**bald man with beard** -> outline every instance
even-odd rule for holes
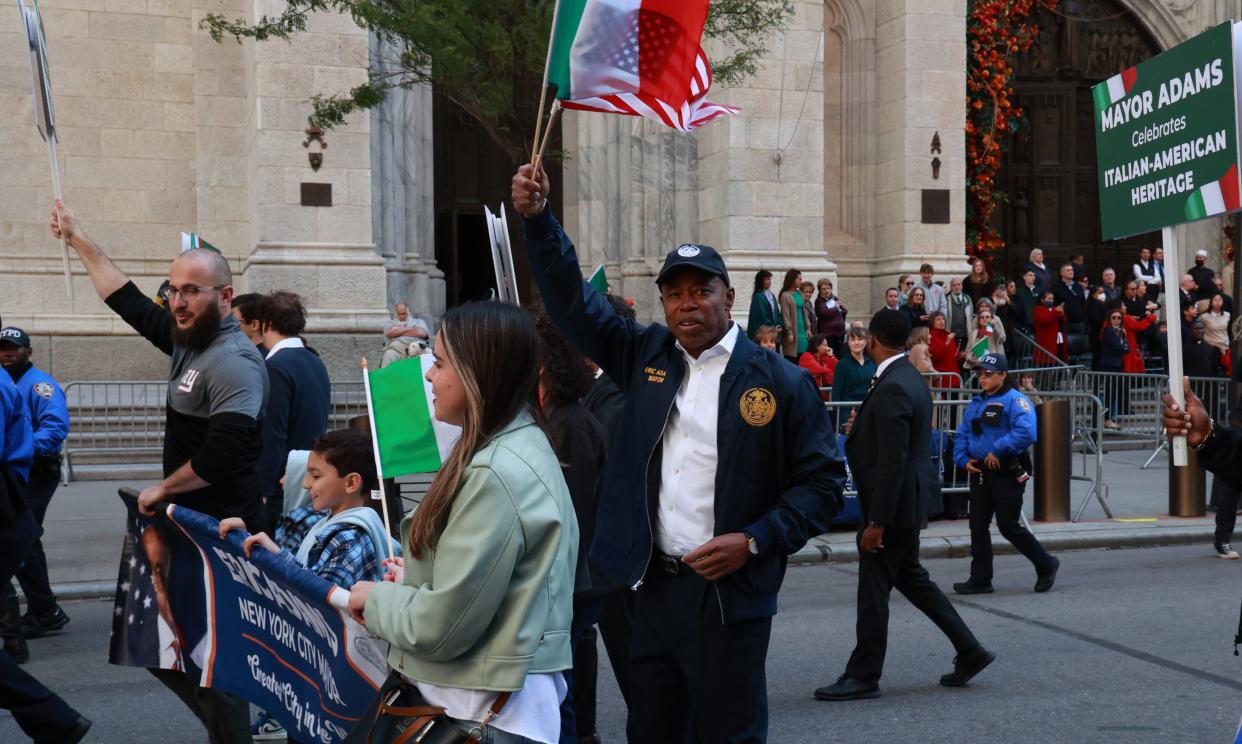
[[[202,249],[188,250],[174,260],[169,270],[169,307],[163,309],[144,294],[82,230],[71,211],[58,202],[51,216],[51,232],[58,239],[63,235],[82,261],[97,292],[107,305],[148,341],[171,357],[163,450],[163,481],[145,489],[138,498],[140,512],[151,516],[160,502],[176,503],[220,519],[239,516],[249,524],[263,523],[256,468],[261,447],[260,420],[268,399],[268,379],[263,360],[230,310],[234,291],[229,263],[218,252]],[[152,673],[177,694],[202,721],[212,742],[250,741],[248,704],[239,697],[199,686],[179,670],[153,669]]]

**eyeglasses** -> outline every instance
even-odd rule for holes
[[[224,284],[217,284],[209,287],[200,287],[193,285],[186,285],[182,287],[169,286],[166,291],[170,300],[175,299],[178,294],[183,295],[187,301],[192,300],[204,292],[219,290],[230,285]]]
[[[903,286],[912,286],[914,282],[912,280],[908,280],[910,281],[903,282]]]

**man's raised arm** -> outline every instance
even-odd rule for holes
[[[51,231],[58,240],[64,236],[70,246],[76,251],[101,299],[105,300],[130,281],[129,277],[116,267],[100,247],[87,238],[80,228],[72,211],[64,206],[62,201],[58,200],[51,216]]]
[[[574,247],[551,212],[547,200],[549,185],[547,175],[541,170],[536,178],[532,165],[522,165],[512,180],[512,196],[515,209],[523,217],[524,241],[530,267],[550,318],[580,351],[596,362],[623,391],[627,388],[634,364],[637,340],[644,330],[642,326],[618,316],[609,302],[584,280]]]
[[[171,314],[140,292],[127,275],[118,268],[97,244],[87,238],[76,220],[74,213],[58,199],[51,215],[51,231],[58,240],[63,235],[82,261],[99,296],[134,329],[167,355],[172,353],[172,331],[174,326]]]

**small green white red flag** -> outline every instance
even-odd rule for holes
[[[1240,195],[1239,173],[1237,165],[1233,164],[1221,179],[1207,184],[1195,190],[1188,199],[1185,206],[1186,220],[1191,221],[1239,210],[1242,206]]]
[[[1136,67],[1131,67],[1092,88],[1096,111],[1101,111],[1111,105],[1116,103],[1126,96],[1133,88],[1137,80],[1138,73]]]
[[[705,100],[712,81],[711,67],[700,45],[709,5],[708,0],[560,0],[555,19],[549,59],[548,84],[556,85],[556,96],[566,108],[643,117],[682,131],[690,131],[717,118],[737,113],[739,109]]]

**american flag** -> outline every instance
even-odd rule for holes
[[[599,70],[611,69],[614,73],[602,75],[618,90],[606,94],[561,101],[565,108],[644,117],[681,131],[691,131],[719,117],[738,113],[740,109],[706,101],[706,95],[712,83],[711,63],[696,42],[692,48],[687,30],[676,20],[663,13],[643,10],[637,13],[613,13],[610,22],[595,26],[593,35],[582,46],[581,61]],[[691,48],[695,50],[693,60],[689,58]]]
[[[151,567],[142,543],[143,531],[157,529],[152,522],[130,511],[127,534],[124,543],[115,598],[110,655],[115,663],[137,666],[161,667],[158,628],[159,613],[151,573]]]

